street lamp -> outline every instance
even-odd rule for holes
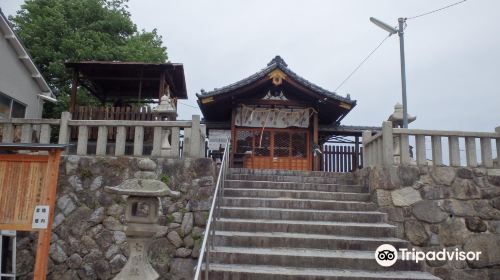
[[[405,66],[404,43],[404,26],[406,19],[404,18],[398,18],[399,27],[397,29],[375,18],[370,17],[370,21],[379,27],[390,33],[392,35],[398,33],[400,40],[400,49],[401,69],[402,91],[403,113],[403,127],[408,128],[407,104],[406,91],[406,81]]]

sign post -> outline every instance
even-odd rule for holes
[[[38,231],[38,239],[34,275],[35,280],[46,280],[51,235],[55,206],[60,157],[67,145],[49,144],[14,144],[0,144],[0,181],[0,230],[33,231]],[[46,151],[46,154],[39,154],[15,153],[15,151]]]

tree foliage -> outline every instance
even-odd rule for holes
[[[165,62],[167,58],[166,48],[162,46],[162,37],[158,35],[155,29],[150,32],[143,30],[139,31],[132,21],[126,5],[127,0],[27,0],[15,16],[10,17],[13,27],[20,37],[42,73],[58,96],[59,104],[46,106],[45,116],[56,117],[61,110],[67,109],[68,96],[71,80],[71,73],[65,69],[64,62],[70,61],[105,60],[155,62]],[[79,91],[78,104],[88,103],[88,98]]]

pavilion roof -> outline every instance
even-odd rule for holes
[[[178,63],[155,63],[133,62],[111,61],[83,61],[81,62],[69,62],[65,63],[66,67],[78,71],[80,83],[92,92],[96,97],[102,100],[135,99],[139,98],[139,88],[141,88],[140,93],[140,98],[145,99],[159,99],[160,80],[164,72],[165,81],[170,87],[171,95],[180,99],[187,99],[187,93],[183,65]]]

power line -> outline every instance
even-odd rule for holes
[[[186,106],[193,108],[198,109],[198,107],[191,105],[183,103],[179,101],[178,102],[178,103],[183,105]]]
[[[406,18],[408,19],[413,19],[424,16],[440,11],[451,7],[462,3],[467,1],[468,0],[464,0],[457,2],[446,6],[438,9],[434,10],[418,15],[411,17]]]
[[[391,34],[387,36],[377,45],[377,47],[372,50],[361,62],[350,74],[346,77],[334,91],[337,92],[338,89],[342,87],[344,83],[348,81],[359,68],[377,51],[380,47],[392,34]]]

